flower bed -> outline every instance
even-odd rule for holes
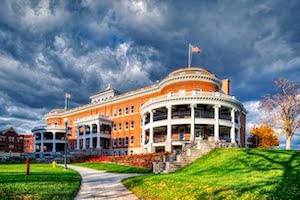
[[[133,166],[145,168],[152,169],[152,163],[155,162],[163,161],[163,157],[168,154],[166,153],[153,153],[149,154],[138,154],[132,155],[112,156],[106,156],[92,157],[88,158],[83,162],[107,162],[120,164]]]

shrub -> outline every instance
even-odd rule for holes
[[[137,154],[131,155],[111,156],[107,156],[91,157],[86,159],[85,162],[108,162],[120,164],[133,166],[145,168],[150,169],[152,169],[152,163],[154,162],[163,161],[163,157],[168,154],[166,153],[153,153],[149,154]]]

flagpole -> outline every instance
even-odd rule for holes
[[[64,108],[66,111],[67,107],[67,103],[66,92],[65,95],[65,108]]]
[[[190,49],[190,42],[189,45],[189,51],[188,60],[189,58],[188,63],[188,68],[190,68],[191,62],[191,56],[190,51],[191,47]]]

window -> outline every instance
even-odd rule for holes
[[[125,107],[125,114],[128,114],[128,107]]]
[[[127,131],[128,127],[128,122],[126,120],[125,124],[125,128]]]
[[[134,106],[132,105],[130,109],[132,114],[133,112],[134,114]]]
[[[180,95],[181,94],[184,94],[185,92],[185,90],[179,90]]]
[[[122,110],[123,109],[119,108],[118,113],[119,116],[123,115],[122,114]]]
[[[9,145],[9,148],[12,149],[14,148],[14,145]]]
[[[141,107],[145,104],[143,103],[141,103],[140,106]]]
[[[116,131],[116,125],[117,124],[113,123],[113,131]]]
[[[72,125],[72,120],[70,120],[69,123],[69,125]]]
[[[141,119],[140,122],[140,127],[143,127],[143,119]]]
[[[123,125],[120,123],[119,122],[118,128],[119,132],[122,128],[121,126]]]
[[[134,144],[134,136],[132,136],[134,135],[130,136],[130,143],[131,145]]]
[[[118,146],[121,146],[121,143],[122,139],[120,138],[118,138]]]
[[[116,146],[117,140],[115,137],[113,140],[113,146]]]
[[[128,144],[128,137],[126,135],[125,140],[125,146],[129,145]]]
[[[108,110],[106,113],[106,117],[109,118],[109,114],[110,115]]]
[[[59,124],[57,123],[56,121],[54,124],[55,126]]]
[[[131,121],[130,126],[131,129],[135,128],[134,127],[134,121]]]
[[[197,89],[195,90],[196,94],[198,94],[203,90],[201,89]]]
[[[113,117],[116,117],[116,109],[114,109],[113,112]]]
[[[143,137],[142,133],[140,136],[140,144],[142,144]]]

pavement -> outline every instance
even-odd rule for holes
[[[121,183],[122,179],[130,177],[139,176],[143,174],[132,174],[112,173],[76,166],[68,165],[68,168],[75,170],[81,175],[81,185],[78,193],[74,200],[87,200],[98,199],[102,200],[107,199],[114,200],[118,199],[119,200],[137,200],[138,198]]]

